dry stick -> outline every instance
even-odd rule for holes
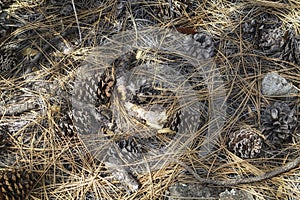
[[[231,180],[224,180],[226,181],[219,180],[215,180],[206,178],[202,178],[190,167],[184,163],[178,160],[174,161],[183,167],[197,179],[200,183],[205,184],[210,184],[220,186],[226,186],[224,187],[231,186],[235,186],[235,185],[251,183],[258,182],[269,179],[281,174],[289,171],[296,167],[300,164],[300,156],[298,157],[292,161],[284,165],[266,173],[256,176],[248,178],[239,178]]]
[[[17,116],[22,114],[23,113],[31,111],[29,110],[34,110],[39,108],[39,104],[38,100],[34,101],[30,101],[18,103],[12,104],[14,105],[6,106],[0,105],[0,116]]]

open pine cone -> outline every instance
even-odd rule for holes
[[[262,147],[262,140],[255,129],[248,127],[242,127],[238,130],[230,133],[229,138],[229,140],[227,144],[228,145],[228,149],[236,155],[242,158],[253,158],[258,156]]]
[[[299,54],[300,50],[299,41],[299,35],[295,35],[295,33],[291,31],[285,31],[281,29],[277,28],[278,29],[270,29],[263,33],[260,39],[259,47],[261,48],[263,52],[274,57],[293,62],[298,64],[300,62],[300,58]]]
[[[284,37],[284,31],[278,28],[276,29],[270,29],[263,33],[261,37],[259,46],[262,48],[265,53],[275,53],[280,52],[282,47],[284,44],[284,40],[283,35]]]
[[[291,135],[295,128],[297,123],[297,119],[295,109],[291,110],[289,106],[285,103],[281,102],[275,102],[274,104],[270,106],[265,109],[261,119],[262,123],[263,133],[266,137],[267,141],[268,141],[272,144],[277,145],[283,144],[281,143],[288,141],[291,137]]]
[[[282,52],[281,57],[284,61],[285,60],[299,64],[300,62],[300,36],[291,31],[290,31],[285,34],[286,40],[286,41],[282,48],[283,49]]]
[[[1,126],[0,124],[0,149],[8,144],[9,135],[8,134],[8,127],[6,126]]]
[[[35,178],[34,177],[31,173],[27,173],[26,171],[17,170],[13,170],[11,171],[7,170],[5,171],[1,171],[0,176],[1,183],[0,184],[0,199],[3,200],[27,199],[30,193],[30,191],[36,182]]]
[[[13,67],[17,65],[17,60],[16,53],[12,50],[7,49],[3,47],[1,48],[0,49],[0,74],[6,75],[4,74],[13,68]]]

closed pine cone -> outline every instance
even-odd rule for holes
[[[238,130],[230,133],[229,137],[228,148],[228,149],[236,155],[242,158],[253,158],[258,156],[262,147],[262,141],[256,130],[249,127],[243,127]]]

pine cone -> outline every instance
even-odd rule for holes
[[[0,126],[0,148],[2,148],[6,146],[9,142],[8,141],[9,137],[8,132],[9,131],[7,126]]]
[[[214,56],[215,52],[215,45],[213,41],[212,37],[204,33],[198,33],[194,35],[193,34],[193,39],[201,45],[200,49],[198,49],[199,50],[198,51],[202,50],[201,51],[203,54],[203,58],[206,59],[211,57]],[[198,48],[200,47],[196,45],[197,47]]]
[[[11,11],[9,11],[10,6],[16,1],[13,0],[1,0],[0,3],[0,40],[3,37],[7,36],[11,31],[13,28],[11,22],[11,17],[9,16]]]
[[[243,39],[248,41],[256,45],[260,46],[262,41],[260,41],[266,39],[264,35],[268,35],[269,32],[274,30],[281,26],[282,22],[281,21],[276,15],[264,12],[260,12],[260,14],[256,15],[257,13],[253,16],[249,16],[247,17],[252,20],[247,21],[247,20],[241,25],[242,35]],[[248,14],[253,12],[248,9],[250,8],[245,8],[247,9],[243,11]]]
[[[296,63],[296,64],[300,64],[300,36],[298,35],[296,35],[292,32],[286,32],[284,38],[285,36],[285,42],[282,48],[281,58],[284,60],[285,60]]]
[[[246,22],[242,24],[242,31],[243,31],[242,33],[243,39],[249,40],[249,41],[254,39],[256,35],[257,31],[258,28],[257,28],[259,25],[255,19],[253,19],[249,22]]]
[[[259,46],[263,51],[263,52],[268,54],[272,54],[276,57],[279,56],[278,53],[281,52],[282,47],[284,44],[284,40],[283,35],[284,37],[284,31],[278,28],[274,29],[270,29],[263,33],[262,34],[259,44]]]
[[[289,106],[285,103],[281,102],[275,102],[273,105],[269,106],[265,109],[261,119],[262,123],[263,133],[268,141],[275,145],[279,145],[287,141],[291,138],[292,133],[295,129],[297,123],[297,119],[295,109],[291,110]]]
[[[17,57],[15,52],[13,51],[15,50],[6,49],[5,47],[1,47],[3,48],[0,48],[0,68],[1,74],[6,75],[4,74],[11,70],[16,66],[17,62]]]
[[[215,51],[215,45],[213,41],[212,37],[204,33],[199,33],[192,35],[188,35],[188,37],[183,41],[184,51],[189,52],[189,54],[193,56],[193,57],[197,57],[199,59],[206,59],[210,58],[214,55]]]
[[[228,149],[236,155],[242,158],[253,158],[258,156],[262,147],[262,141],[256,130],[248,127],[242,127],[241,129],[234,132],[231,132],[229,136]]]
[[[69,3],[65,5],[61,8],[60,14],[64,15],[62,16],[67,16],[71,15],[74,11],[73,12],[73,7],[71,3]]]
[[[193,5],[192,3],[186,0],[182,0],[172,1],[165,0],[157,2],[147,0],[145,1],[132,0],[130,1],[121,1],[123,0],[119,1],[116,7],[116,12],[117,10],[116,16],[119,18],[125,15],[126,11],[126,7],[127,8],[130,6],[131,13],[132,12],[135,17],[135,19],[148,19],[155,18],[150,21],[157,21],[163,22],[170,19],[178,18],[184,16]],[[158,17],[153,17],[153,16],[157,16]]]
[[[64,135],[68,137],[74,137],[72,136],[76,135],[76,130],[73,123],[71,112],[69,112],[67,113],[59,119],[59,124],[58,122],[59,128],[58,133],[62,133]]]
[[[27,199],[30,192],[35,183],[35,181],[32,175],[32,174],[29,173],[25,171],[21,171],[14,170],[10,171],[2,171],[0,174],[0,199],[3,200]]]
[[[277,29],[272,29],[268,30],[262,34],[259,45],[263,52],[274,57],[299,64],[300,62],[300,39],[299,35],[295,35],[295,33],[291,31],[283,31],[282,29],[276,28]]]
[[[128,138],[130,139],[124,139],[117,141],[116,142],[119,147],[121,151],[122,152],[126,152],[126,154],[128,153],[133,155],[131,156],[137,156],[133,154],[138,154],[143,152],[144,151],[141,144],[138,143],[137,139],[133,138]]]

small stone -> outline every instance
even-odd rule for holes
[[[297,89],[296,88],[293,84],[288,82],[285,78],[281,77],[278,73],[274,72],[269,72],[271,73],[266,74],[262,81],[262,92],[264,95],[273,96],[284,95],[293,93],[297,93]]]
[[[228,191],[228,189],[221,188],[211,187],[204,186],[200,184],[188,183],[176,183],[172,185],[171,185],[168,190],[166,194],[168,200],[172,200],[191,199],[209,199],[230,200],[235,200],[239,199],[248,200],[254,200],[253,195],[250,194],[245,191],[234,189]]]

